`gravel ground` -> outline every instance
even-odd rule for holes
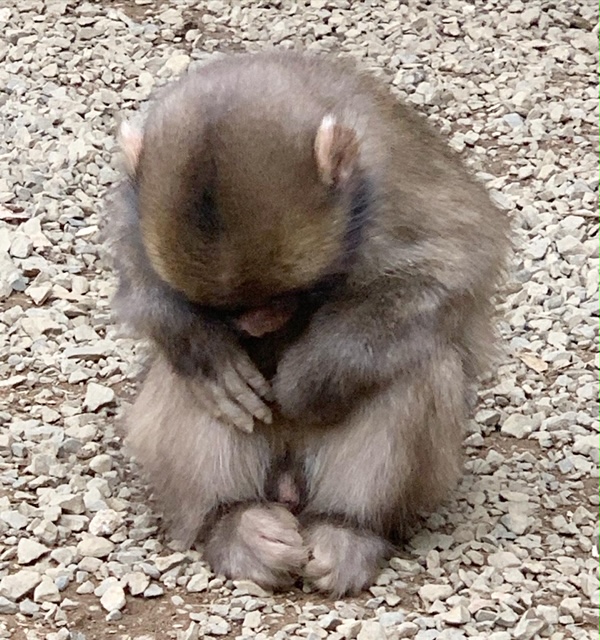
[[[378,1],[314,0],[307,2],[152,1],[2,0],[0,10],[0,621],[0,638],[46,640],[246,638],[354,639],[483,640],[597,638],[599,597],[598,568],[598,238],[597,85],[598,19],[596,2],[501,0]],[[459,489],[380,575],[368,594],[336,603],[302,589],[274,596],[247,582],[230,583],[210,573],[197,552],[183,553],[161,534],[137,474],[122,453],[116,420],[132,390],[137,367],[136,346],[112,327],[109,304],[114,281],[103,262],[96,232],[102,194],[116,179],[113,135],[118,114],[137,109],[154,88],[216,52],[258,50],[269,44],[342,51],[384,76],[447,135],[514,220],[516,249],[502,327],[507,347],[497,375],[485,382],[478,411],[468,430],[466,476]]]

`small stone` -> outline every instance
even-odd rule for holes
[[[461,625],[465,624],[471,620],[471,615],[468,610],[464,605],[457,605],[450,610],[446,613],[442,615],[442,619],[447,623],[453,625]]]
[[[501,416],[499,412],[495,410],[483,409],[476,413],[474,418],[477,423],[482,424],[486,426],[494,426],[498,424],[500,420]]]
[[[336,633],[340,634],[344,638],[348,640],[356,639],[361,628],[362,623],[358,620],[349,620],[341,623],[336,629]]]
[[[123,517],[118,513],[111,509],[100,509],[94,516],[90,522],[89,527],[89,532],[95,536],[109,536],[113,535],[123,522]]]
[[[178,552],[172,554],[168,556],[159,556],[154,559],[154,563],[159,572],[162,573],[166,572],[175,567],[179,565],[186,560],[186,556],[182,553]]]
[[[226,620],[219,616],[210,616],[207,625],[207,633],[211,635],[215,635],[219,636],[226,635],[230,632],[231,626]]]
[[[235,595],[250,595],[256,597],[265,597],[269,594],[264,589],[252,581],[248,580],[238,580],[233,582],[235,589]]]
[[[55,579],[55,583],[58,590],[60,592],[64,591],[69,585],[71,581],[71,579],[69,575],[60,575]]]
[[[334,631],[342,622],[338,616],[334,613],[330,612],[319,619],[318,623],[321,627],[327,631]]]
[[[529,417],[519,414],[511,414],[504,422],[501,427],[501,433],[510,436],[521,439],[526,437],[532,433],[532,425]]]
[[[379,622],[385,627],[396,627],[400,623],[404,621],[405,615],[404,611],[391,611],[383,613],[379,616]]]
[[[571,39],[571,44],[578,49],[582,49],[590,53],[597,53],[600,49],[600,41],[597,33],[592,31],[588,32],[581,33],[575,38]]]
[[[528,505],[526,504],[517,503],[515,504],[510,504],[508,508],[508,513],[501,518],[501,523],[510,531],[520,536],[524,534],[530,526],[530,519],[527,513]]]
[[[513,552],[499,551],[489,555],[488,560],[489,565],[497,569],[502,570],[511,567],[521,567],[522,562]]]
[[[583,613],[581,605],[581,598],[577,597],[569,597],[564,599],[563,599],[559,606],[559,611],[563,614],[570,615],[577,623],[583,619]]]
[[[23,528],[27,526],[28,522],[27,518],[17,511],[5,511],[0,514],[0,520],[4,522],[14,529],[18,530]]]
[[[53,62],[46,65],[41,68],[40,72],[43,76],[47,78],[52,78],[58,75],[58,67],[57,63]]]
[[[100,454],[91,459],[89,463],[89,466],[91,470],[98,474],[102,474],[107,472],[112,469],[112,459],[110,455],[106,454]]]
[[[598,435],[590,435],[588,436],[575,436],[575,440],[573,446],[573,453],[580,453],[587,456],[591,454],[595,456],[597,451],[600,446],[600,441]]]
[[[188,628],[181,632],[178,632],[177,636],[177,640],[199,640],[200,636],[200,628],[198,624],[192,621],[188,627]]]
[[[406,621],[401,623],[395,628],[393,637],[395,637],[401,640],[407,638],[412,638],[416,635],[419,630],[419,626],[413,622]]]
[[[94,593],[95,590],[94,585],[91,581],[85,581],[76,589],[76,593],[80,595],[86,595]]]
[[[34,602],[40,603],[43,602],[60,602],[61,598],[59,590],[54,581],[49,576],[43,576],[42,580],[36,587],[33,594]]]
[[[150,578],[142,572],[138,571],[126,574],[123,578],[123,581],[126,585],[133,596],[141,595],[148,587],[150,583]]]
[[[432,603],[438,600],[445,600],[452,595],[453,591],[452,587],[449,585],[428,584],[421,587],[418,593],[422,600],[426,603]]]
[[[19,611],[22,615],[30,617],[37,616],[40,610],[40,605],[34,602],[28,598],[19,603]]]
[[[29,564],[33,562],[50,551],[50,549],[44,545],[28,538],[22,538],[17,545],[17,560],[19,564]]]
[[[10,247],[10,255],[16,258],[22,259],[27,258],[30,254],[33,246],[31,240],[21,233],[16,233]]]
[[[48,300],[52,291],[52,286],[49,284],[43,284],[41,285],[28,287],[25,292],[33,301],[36,305],[40,306],[41,305]]]
[[[103,608],[108,612],[116,610],[120,610],[126,606],[126,599],[123,587],[119,584],[113,584],[104,592],[100,599],[100,602]]]
[[[18,609],[17,605],[3,596],[0,596],[0,614],[4,614],[8,615],[16,613]]]
[[[520,619],[513,631],[513,637],[517,640],[532,640],[541,631],[546,627],[546,622],[538,618],[533,610],[528,610]]]
[[[94,412],[103,407],[113,404],[115,399],[115,392],[110,388],[91,381],[87,387],[84,402],[84,409]]]
[[[261,625],[262,621],[262,617],[260,611],[257,610],[255,611],[248,612],[245,616],[243,621],[242,626],[251,629],[256,629]]]
[[[510,127],[514,129],[518,128],[523,127],[524,123],[522,116],[517,113],[512,113],[506,114],[503,118],[504,120]]]
[[[60,507],[65,512],[69,514],[74,514],[76,515],[84,513],[85,507],[82,494],[67,494],[57,495],[55,494],[51,500],[51,504]]]
[[[357,640],[386,640],[387,637],[383,628],[379,621],[375,620],[367,620],[363,622],[357,637]]]
[[[540,616],[549,624],[553,625],[558,624],[559,620],[559,611],[556,606],[548,605],[538,605],[536,608],[536,613]]]
[[[186,54],[176,54],[168,59],[160,73],[164,70],[170,73],[170,74],[178,76],[185,71],[191,62],[191,58]]]
[[[583,248],[580,240],[575,237],[570,235],[566,235],[555,242],[558,250],[560,254],[567,256],[575,254],[582,253]]]
[[[0,595],[12,601],[19,601],[25,596],[31,593],[42,580],[42,576],[37,572],[29,570],[22,570],[15,573],[4,576],[0,582]]]
[[[77,552],[83,556],[95,558],[103,558],[109,555],[113,551],[115,544],[105,538],[93,535],[87,535],[77,544]]]
[[[152,583],[144,590],[143,595],[144,598],[153,598],[161,596],[164,594],[164,589],[158,584]]]
[[[204,591],[208,588],[209,580],[209,576],[208,571],[207,573],[195,574],[191,577],[186,586],[186,590],[191,593],[195,593]]]

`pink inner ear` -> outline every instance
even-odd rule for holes
[[[143,132],[129,122],[125,121],[120,125],[118,140],[125,159],[127,172],[131,175],[135,174],[137,167],[142,147],[143,139]]]
[[[350,176],[355,166],[358,155],[358,143],[355,130],[338,124],[334,116],[328,115],[323,118],[316,136],[314,146],[315,157],[321,179],[328,186],[338,186],[344,183]]]

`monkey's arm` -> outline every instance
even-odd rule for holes
[[[262,398],[270,394],[270,387],[245,353],[238,346],[234,337],[225,328],[202,317],[190,310],[185,303],[164,292],[138,286],[129,292],[120,308],[128,307],[121,315],[127,322],[145,333],[157,346],[166,357],[175,371],[190,384],[196,396],[215,416],[247,432],[253,431],[254,419],[269,423],[271,419],[271,412]]]
[[[385,385],[401,372],[413,370],[432,356],[444,337],[444,325],[451,321],[449,317],[444,317],[442,293],[433,289],[413,287],[402,291],[391,289],[384,283],[378,287],[369,287],[370,291],[326,305],[318,311],[303,337],[287,350],[280,361],[273,385],[277,402],[288,417],[316,424],[335,422],[341,419],[354,408],[369,392]]]
[[[200,401],[218,417],[245,431],[252,431],[255,419],[266,422],[271,422],[271,411],[263,400],[272,393],[269,385],[239,345],[235,336],[228,328],[197,311],[186,299],[163,283],[153,271],[148,263],[140,238],[137,215],[130,186],[124,185],[115,195],[112,201],[111,220],[105,232],[110,245],[119,281],[119,286],[114,303],[121,320],[129,325],[140,335],[150,339],[163,354],[176,372],[189,384]]]

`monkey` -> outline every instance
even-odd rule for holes
[[[114,303],[119,319],[151,343],[150,368],[127,418],[127,445],[145,472],[174,535],[189,545],[200,544],[213,571],[233,579],[250,579],[267,588],[286,588],[301,578],[334,597],[357,593],[371,585],[381,565],[426,509],[434,509],[461,478],[462,429],[469,412],[469,395],[494,354],[494,299],[504,270],[509,238],[509,221],[424,117],[398,99],[385,84],[337,57],[277,50],[226,56],[208,63],[166,87],[152,102],[143,126],[122,125],[119,137],[127,170],[110,201],[106,226],[118,281]]]

